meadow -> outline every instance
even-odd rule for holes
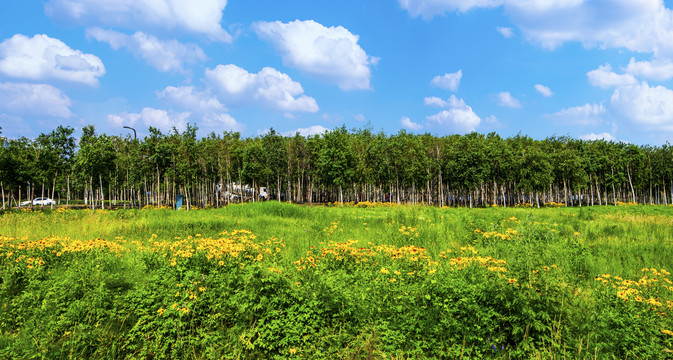
[[[305,206],[267,202],[188,211],[164,209],[120,210],[15,210],[0,213],[0,358],[15,359],[469,359],[673,359],[673,233],[673,207],[632,205],[564,208],[446,208],[368,203],[327,206]]]

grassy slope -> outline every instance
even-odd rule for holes
[[[462,354],[461,344],[469,335],[468,346],[482,346],[480,356],[490,352],[485,336],[497,333],[516,356],[530,356],[543,348],[561,355],[565,342],[576,351],[579,337],[590,335],[594,325],[603,329],[598,335],[599,354],[627,356],[636,343],[635,355],[660,354],[662,343],[648,350],[654,336],[663,336],[656,327],[647,336],[636,332],[643,328],[635,314],[623,313],[621,302],[593,279],[604,273],[636,280],[642,276],[641,268],[673,269],[673,207],[638,206],[544,209],[503,208],[465,209],[400,206],[391,208],[311,207],[269,202],[190,212],[163,210],[73,211],[8,212],[0,215],[0,235],[35,241],[52,235],[77,239],[137,240],[146,243],[152,238],[171,241],[190,237],[218,237],[222,231],[249,229],[261,240],[279,238],[287,245],[277,262],[238,275],[225,273],[213,276],[208,288],[221,286],[220,295],[243,289],[231,305],[272,301],[307,302],[307,307],[293,310],[312,315],[305,323],[282,323],[293,318],[281,314],[277,320],[284,326],[296,326],[298,335],[307,329],[307,324],[321,323],[324,328],[310,330],[311,338],[280,338],[284,345],[314,343],[317,348],[335,346],[324,358],[342,357],[367,358],[367,351],[405,349],[407,354],[437,353],[422,347],[438,345],[425,335],[410,336],[407,331],[418,331],[418,321],[428,321],[428,327],[440,320],[424,318],[435,311],[447,324],[440,329],[453,329],[453,340],[442,343],[451,349],[439,351],[449,358]],[[126,318],[143,310],[155,315],[157,306],[173,299],[174,284],[194,275],[164,264],[149,272],[147,258],[133,253],[121,258],[98,256],[95,265],[85,256],[71,255],[74,262],[51,268],[53,273],[31,277],[23,295],[15,291],[25,285],[5,283],[1,301],[13,304],[2,317],[9,320],[21,313],[21,329],[5,329],[0,337],[0,358],[3,344],[13,356],[33,356],[33,338],[45,342],[44,351],[64,351],[75,344],[82,357],[116,357],[81,344],[98,342],[122,354],[126,343],[135,344],[123,334],[138,331],[140,322],[130,329]],[[295,270],[293,263],[312,249],[357,239],[357,246],[388,245],[425,247],[432,259],[439,259],[442,251],[472,245],[481,255],[507,260],[508,275],[523,284],[546,266],[557,265],[562,271],[544,281],[548,287],[533,295],[501,284],[486,273],[455,275],[444,271],[445,288],[427,278],[393,288],[378,283],[378,269],[382,266],[394,270],[395,262],[381,263],[373,270],[363,267],[321,268],[322,273],[311,275]],[[247,323],[220,323],[222,338],[205,341],[215,333],[200,321],[197,330],[204,330],[199,339],[206,344],[221,342],[226,350],[236,343],[237,356],[252,358],[266,353],[239,347],[238,335],[255,327],[259,318],[275,319],[263,309],[236,310],[242,314],[257,314]],[[53,331],[62,332],[84,320],[92,323],[112,319],[99,341],[80,337],[76,343],[64,343],[65,335],[48,341]],[[465,310],[462,304],[449,316],[441,298],[466,299],[476,310]],[[540,323],[534,345],[525,345],[526,336],[511,329],[528,332],[527,323]],[[200,343],[187,341],[181,344],[194,353],[193,358],[210,357]],[[275,349],[277,335],[267,322],[268,337],[261,335],[257,342]],[[554,314],[564,314],[563,333],[554,338]],[[172,331],[175,326],[165,320],[148,331]],[[325,301],[332,301],[331,318],[320,315]],[[308,296],[327,292],[329,297],[313,304]],[[207,299],[203,303],[216,308],[223,301],[218,297]],[[589,289],[584,296],[574,297],[567,289]],[[498,331],[470,328],[471,321],[480,326],[496,326]],[[282,275],[268,273],[266,267],[272,265],[284,270]],[[557,299],[544,300],[545,290],[558,295]],[[425,298],[432,301],[413,311],[408,307],[423,303]],[[642,310],[641,315],[649,314],[647,308],[630,307],[628,311]],[[263,272],[271,283],[256,283]],[[69,306],[66,313],[51,315],[54,310]],[[409,311],[408,318],[394,313],[395,309]],[[509,234],[514,234],[505,240],[488,234]],[[205,316],[222,310],[210,309],[198,316]],[[90,320],[93,312],[100,311],[99,320]],[[372,298],[371,289],[379,291],[380,298]],[[91,304],[96,301],[106,304],[102,309]],[[109,310],[113,309],[121,318],[111,317]],[[65,287],[78,296],[60,292]],[[623,339],[625,334],[634,334],[635,339]],[[537,306],[529,312],[521,306]],[[372,318],[361,323],[362,314]],[[126,304],[137,297],[139,304]],[[106,288],[97,288],[103,278]],[[602,319],[603,311],[614,312]]]
[[[673,268],[673,207],[655,207],[641,206],[541,209],[499,208],[475,209],[440,209],[431,207],[351,208],[299,206],[269,202],[187,212],[166,210],[71,211],[61,214],[50,214],[50,211],[26,213],[10,213],[0,216],[0,234],[34,240],[52,235],[65,236],[75,239],[113,239],[118,236],[128,240],[147,240],[155,233],[160,240],[191,236],[216,237],[224,230],[249,229],[262,238],[278,237],[288,244],[287,260],[294,261],[312,246],[319,246],[329,241],[340,242],[357,239],[360,244],[414,245],[426,248],[432,256],[449,247],[472,244],[483,254],[515,261],[522,251],[521,247],[505,241],[486,241],[479,235],[474,235],[474,230],[503,232],[508,228],[516,229],[524,234],[544,235],[546,251],[534,254],[540,264],[555,264],[589,275],[605,273],[636,276],[642,267]],[[401,234],[399,230],[402,226],[415,227],[419,236]],[[331,234],[327,232],[333,223],[338,224]],[[501,222],[514,217],[519,221]],[[581,251],[571,251],[579,246]],[[533,244],[536,249],[541,244]]]

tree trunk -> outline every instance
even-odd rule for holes
[[[56,178],[58,173],[57,171],[53,179],[52,192],[52,200],[51,207],[49,208],[53,209],[53,202],[54,198],[55,186]]]
[[[634,202],[635,204],[636,200],[635,193],[631,178],[630,172],[630,168],[631,167],[627,166],[627,172],[629,183],[631,190],[633,203]]]

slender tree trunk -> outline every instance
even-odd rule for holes
[[[53,178],[52,190],[52,194],[51,199],[52,197],[52,202],[50,208],[53,209],[53,202],[54,198],[55,186],[56,178],[58,173],[57,171]]]
[[[66,198],[67,205],[69,205],[69,201],[71,196],[70,191],[70,174],[68,174],[67,177],[67,200]]]
[[[100,193],[101,205],[101,209],[105,209],[104,204],[105,198],[102,185],[102,178],[100,174],[99,175],[99,179]]]
[[[615,206],[617,205],[616,192],[614,181],[614,167],[611,167],[612,175],[612,182],[613,198],[613,202]]]
[[[632,195],[633,202],[635,203],[636,201],[635,193],[631,178],[630,172],[630,168],[631,167],[627,166],[627,173],[630,187]]]

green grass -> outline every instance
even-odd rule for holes
[[[641,206],[539,209],[513,208],[472,209],[399,206],[389,207],[314,207],[267,202],[193,211],[153,210],[10,211],[0,214],[1,255],[0,312],[0,357],[91,358],[294,358],[511,358],[664,358],[673,345],[671,310],[666,304],[673,299],[666,276],[641,269],[673,270],[673,207]],[[250,258],[225,257],[224,267],[199,250],[184,259],[156,245],[155,241],[189,242],[232,237],[237,242],[248,241],[230,234],[237,228],[251,231],[260,247],[246,247]],[[624,301],[616,296],[619,285],[614,276],[637,281],[645,275],[659,279],[655,285],[638,288],[643,299]],[[128,249],[119,254],[97,245],[87,251],[64,252],[68,241],[104,239]],[[427,252],[428,260],[407,257],[397,260],[379,249],[384,245],[417,247]],[[475,264],[455,265],[454,260],[477,257],[505,260],[507,273],[498,273]],[[19,244],[49,240],[54,242],[43,250],[22,248]],[[180,287],[190,282],[199,300],[188,298]],[[27,258],[44,260],[44,266],[26,269]],[[189,315],[169,308],[170,304],[189,304]],[[642,302],[650,298],[663,304],[653,306]],[[168,312],[157,316],[158,308]]]

